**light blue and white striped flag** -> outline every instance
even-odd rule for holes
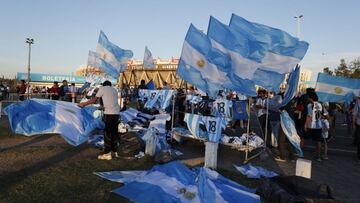
[[[143,63],[143,68],[147,69],[148,68],[155,68],[154,60],[152,54],[148,48],[149,47],[145,46],[144,58]]]
[[[88,66],[89,66],[101,69],[105,74],[115,79],[117,79],[119,76],[119,69],[118,69],[114,67],[109,63],[108,63],[104,60],[101,57],[98,53],[91,51],[89,51],[88,60]]]
[[[300,138],[295,127],[295,124],[291,117],[289,115],[287,111],[282,111],[280,115],[281,127],[284,133],[289,141],[293,146],[299,157],[303,157],[303,153],[301,148],[300,145]]]
[[[307,50],[308,46],[307,42],[302,42],[283,31],[263,25],[249,22],[240,17],[233,15],[229,27],[211,16],[208,31],[208,36],[212,39],[212,43],[214,47],[231,56],[232,64],[230,71],[240,78],[254,81],[258,85],[264,86],[269,89],[276,90],[283,81],[285,73],[291,72],[295,66],[304,56]],[[269,81],[268,78],[275,78]]]
[[[219,70],[227,67],[229,63],[229,58],[217,50],[212,48],[209,38],[205,34],[200,31],[194,26],[190,25],[183,45],[182,52],[177,70],[177,74],[183,79],[189,83],[195,86],[199,89],[207,93],[212,97],[216,97],[218,90],[222,89],[222,84],[226,83],[228,80],[227,74]]]
[[[291,100],[291,99],[295,97],[298,91],[298,86],[300,75],[300,67],[298,64],[295,69],[295,70],[290,73],[286,88],[284,97],[281,104],[280,103],[280,107],[286,106]]]
[[[224,203],[237,202],[240,200],[249,203],[261,203],[259,195],[254,194],[255,190],[246,187],[230,180],[213,170],[205,168],[199,168],[196,170],[191,170],[179,161],[174,161],[164,164],[155,166],[151,169],[147,171],[122,171],[100,172],[94,174],[112,181],[124,183],[125,185],[112,191],[116,194],[121,195],[133,202],[153,202],[210,203],[222,202]]]
[[[96,52],[100,55],[101,58],[111,65],[119,70],[119,72],[123,72],[126,71],[128,59],[133,57],[133,52],[130,50],[123,49],[117,46],[108,40],[107,36],[105,35],[103,31],[100,31],[100,33],[98,43],[96,48]]]
[[[356,96],[360,96],[360,79],[349,78],[332,76],[324,73],[319,73],[318,76],[316,85],[315,90],[319,98],[319,101],[326,102],[345,102],[352,100],[352,96],[354,95]]]

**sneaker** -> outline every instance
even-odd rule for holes
[[[319,157],[315,157],[316,161],[321,162],[323,160]]]
[[[112,152],[114,153],[114,157],[117,158],[119,157],[118,152]]]
[[[324,160],[328,160],[328,158],[329,157],[325,156],[321,158]]]
[[[106,153],[98,156],[98,159],[101,160],[111,160],[112,158],[111,152],[107,153]]]

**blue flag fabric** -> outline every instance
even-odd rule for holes
[[[110,64],[119,70],[119,72],[125,72],[127,68],[127,61],[128,59],[133,57],[133,52],[130,50],[123,49],[110,42],[107,37],[103,31],[100,31],[99,39],[97,44],[96,51],[100,56],[103,60]]]
[[[220,70],[225,69],[229,66],[229,58],[218,50],[212,48],[211,43],[208,37],[194,26],[190,25],[183,45],[182,52],[177,70],[177,74],[184,80],[193,85],[204,92],[208,93],[212,97],[216,97],[217,93],[228,80],[227,74]]]
[[[155,66],[152,54],[148,48],[146,45],[144,55],[143,66],[145,69],[150,68],[155,68]]]
[[[300,75],[300,66],[298,65],[293,72],[290,73],[286,88],[284,97],[281,104],[280,103],[280,107],[283,107],[287,105],[291,100],[291,99],[295,97],[298,91],[298,86]]]
[[[150,80],[146,85],[147,89],[151,90],[155,90],[156,89],[155,84],[153,80]]]
[[[88,60],[88,66],[89,66],[101,69],[107,75],[115,79],[117,79],[119,76],[119,69],[118,69],[114,67],[109,63],[108,63],[104,60],[101,57],[98,53],[91,51],[89,51]]]
[[[306,42],[301,42],[297,39],[290,36],[283,31],[266,26],[261,27],[265,29],[255,29],[256,27],[254,23],[247,22],[248,29],[243,30],[238,27],[245,26],[242,21],[241,21],[233,15],[230,26],[225,25],[213,17],[210,17],[210,20],[208,30],[208,35],[212,40],[212,45],[216,48],[229,55],[230,55],[232,63],[229,71],[244,81],[249,80],[255,82],[255,84],[265,86],[269,89],[276,90],[284,79],[284,74],[291,72],[295,66],[303,57],[307,51],[308,45]],[[269,81],[269,76],[273,77],[275,79]],[[273,39],[267,41],[265,41],[269,38]],[[277,30],[277,32],[272,31]],[[267,81],[266,83],[262,81]]]
[[[101,118],[94,118],[93,114],[96,109],[95,107],[89,107],[81,108],[76,105],[78,104],[60,101],[36,99],[32,99],[17,103],[11,104],[4,109],[4,111],[8,116],[9,121],[11,128],[14,133],[20,134],[28,136],[39,134],[61,134],[68,143],[75,146],[79,145],[88,140],[90,133],[95,129],[102,129],[105,127]]]
[[[295,127],[295,123],[294,122],[286,111],[282,111],[280,115],[281,127],[284,133],[289,141],[293,146],[294,147],[298,157],[303,157],[303,153],[300,146],[300,138]]]
[[[249,118],[247,110],[247,105],[248,101],[246,100],[233,100],[233,106],[232,104],[233,110],[233,116],[234,120],[247,120]]]
[[[255,190],[246,187],[230,180],[224,177],[215,171],[205,168],[196,168],[191,170],[178,161],[174,161],[161,165],[157,165],[148,171],[136,171],[133,173],[129,171],[96,172],[96,175],[113,181],[125,183],[125,185],[112,191],[115,193],[123,196],[134,202],[195,202],[204,203],[227,202],[237,202],[240,200],[251,203],[261,203],[259,195],[254,194]]]
[[[347,102],[353,100],[352,95],[360,96],[360,79],[349,78],[332,76],[324,73],[319,73],[318,76],[316,85],[315,90],[319,98],[319,101],[326,102]]]

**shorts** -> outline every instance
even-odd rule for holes
[[[322,136],[322,129],[307,129],[307,133],[309,137],[311,137],[313,141],[318,142],[323,142],[324,140],[324,138]]]

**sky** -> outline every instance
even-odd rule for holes
[[[42,73],[71,74],[80,66],[86,64],[89,50],[95,50],[100,30],[103,30],[111,41],[123,48],[133,50],[135,59],[143,59],[145,46],[148,46],[154,57],[164,58],[179,57],[187,29],[191,23],[200,29],[206,31],[209,19],[211,15],[228,25],[232,12],[251,21],[282,29],[295,36],[297,32],[297,25],[294,16],[303,15],[300,32],[301,40],[307,41],[310,45],[309,49],[302,62],[302,67],[313,71],[313,77],[326,66],[333,68],[339,64],[342,57],[349,61],[360,56],[360,12],[358,12],[360,1],[355,0],[244,0],[103,0],[0,0],[0,76],[14,77],[17,72],[27,72],[28,46],[25,42],[27,37],[34,38],[35,43],[32,47],[31,64],[31,72]]]

